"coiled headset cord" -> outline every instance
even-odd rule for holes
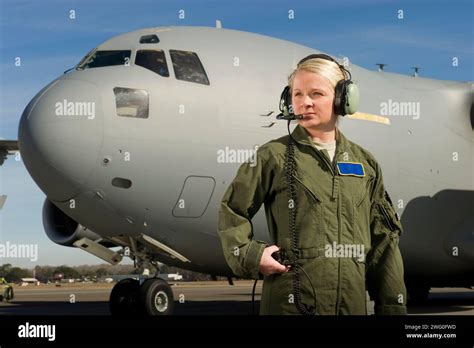
[[[310,277],[297,260],[289,263],[288,260],[277,260],[282,261],[286,265],[291,267],[290,271],[294,270],[293,287],[295,305],[302,315],[319,315],[316,311],[316,292]],[[290,136],[285,155],[285,174],[288,187],[288,197],[289,201],[293,202],[293,207],[289,211],[289,229],[291,233],[291,246],[292,250],[298,250],[298,235],[296,227],[296,186],[294,180],[294,176],[296,172],[295,151],[296,142],[292,136],[290,130],[290,120],[288,120],[287,127],[289,136]],[[314,306],[310,306],[306,305],[301,302],[301,286],[298,270],[301,270],[308,280],[312,289],[313,293]],[[255,316],[255,293],[258,277],[254,283],[252,293],[252,312]]]

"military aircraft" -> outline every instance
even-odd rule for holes
[[[162,27],[139,30],[116,36],[94,48],[74,67],[44,87],[26,106],[19,124],[19,146],[27,170],[46,196],[43,209],[45,233],[56,244],[80,248],[115,265],[128,255],[138,265],[158,271],[159,262],[213,275],[233,277],[224,259],[217,233],[218,210],[222,196],[241,165],[256,147],[286,134],[286,122],[277,121],[279,97],[290,73],[300,59],[318,51],[295,43],[252,33],[223,29],[219,27]],[[430,286],[471,287],[474,283],[473,86],[471,82],[443,81],[361,68],[342,56],[341,61],[351,72],[361,94],[359,112],[341,119],[340,128],[347,137],[372,152],[383,168],[385,184],[404,225],[401,243],[408,291],[415,298],[427,298]],[[130,278],[120,282],[112,290],[110,305],[112,314],[140,313],[170,314],[174,297],[168,285],[155,276],[142,283]],[[270,241],[263,206],[253,219],[254,238]]]

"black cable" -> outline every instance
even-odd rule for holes
[[[316,308],[316,292],[310,277],[297,260],[292,262],[285,262],[285,265],[292,265],[290,271],[294,271],[293,288],[295,304],[300,313],[304,315],[317,315]],[[296,143],[290,131],[290,124],[291,120],[288,120],[287,127],[289,136],[289,140],[286,151],[284,168],[288,187],[288,197],[293,203],[293,207],[289,211],[289,229],[291,233],[291,250],[298,250],[298,235],[296,227],[296,186],[294,180],[294,176],[296,172],[296,165],[294,155]],[[305,305],[301,301],[301,295],[300,280],[298,270],[301,270],[308,280],[313,292],[314,307]],[[255,293],[258,277],[253,284],[252,295],[252,314],[256,316],[255,309]]]
[[[293,203],[293,207],[289,211],[289,229],[291,236],[291,248],[294,252],[298,250],[298,235],[296,227],[296,215],[297,211],[296,198],[296,187],[294,179],[296,172],[295,151],[296,141],[292,136],[289,129],[290,121],[288,121],[288,130],[290,138],[289,138],[285,156],[285,172],[288,189],[288,199]],[[293,288],[295,304],[300,313],[304,315],[316,315],[316,292],[309,276],[296,259],[292,264],[294,272],[293,284]],[[301,298],[301,292],[299,270],[302,270],[306,277],[308,278],[313,291],[314,308],[312,308],[302,303]]]
[[[256,315],[255,310],[255,302],[254,297],[255,299],[255,293],[256,287],[258,280],[258,278],[256,278],[254,283],[252,291],[252,315]]]
[[[295,143],[296,143],[295,139],[293,138],[291,133],[290,130],[290,126],[291,120],[288,120],[287,125],[288,133],[294,144]]]

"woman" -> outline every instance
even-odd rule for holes
[[[357,315],[366,314],[366,284],[371,297],[375,302],[375,314],[406,314],[406,291],[403,278],[403,264],[398,244],[402,228],[389,197],[384,188],[380,166],[369,152],[344,137],[337,127],[337,118],[346,111],[341,103],[341,84],[348,80],[345,75],[347,71],[329,56],[311,55],[300,62],[288,80],[293,113],[304,116],[291,134],[269,142],[259,148],[256,165],[243,164],[224,195],[219,213],[219,234],[227,263],[237,276],[255,278],[261,273],[264,277],[260,310],[260,314],[324,314],[329,315],[350,314]],[[253,239],[251,219],[259,209],[264,202],[268,226],[273,245]],[[281,257],[276,257],[277,250]]]

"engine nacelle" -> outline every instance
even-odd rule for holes
[[[75,241],[85,237],[92,240],[96,240],[102,237],[83,226],[68,216],[48,199],[46,199],[43,206],[43,225],[46,233],[50,240],[58,244],[66,246],[72,246]]]

